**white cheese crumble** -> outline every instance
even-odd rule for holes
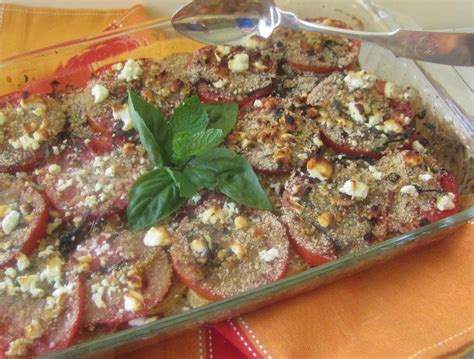
[[[115,164],[112,165],[106,169],[104,174],[108,177],[114,177],[116,174],[117,168]]]
[[[259,252],[259,259],[269,263],[276,259],[278,256],[279,258],[279,251],[275,248],[273,247],[267,250],[263,250]]]
[[[369,171],[373,177],[377,180],[382,180],[383,176],[383,173],[377,170],[378,169],[374,166],[369,166]]]
[[[43,258],[43,257],[47,257],[56,252],[53,246],[51,245],[47,247],[42,251],[38,253],[38,257]]]
[[[369,189],[368,185],[362,182],[361,182],[354,180],[349,180],[344,183],[343,187],[339,189],[340,192],[345,194],[349,196],[353,199],[364,199],[367,197]]]
[[[424,181],[422,182],[427,182],[433,179],[433,176],[432,175],[428,173],[429,174],[423,174],[419,175],[419,180]]]
[[[226,82],[226,81],[222,79],[218,79],[220,80],[213,82],[213,86],[218,89],[223,88],[225,86]]]
[[[61,281],[62,271],[62,263],[60,258],[58,257],[53,257],[49,259],[45,269],[44,270],[40,275],[40,279],[49,283],[54,283],[58,285]]]
[[[19,223],[20,218],[20,214],[17,210],[12,210],[3,219],[1,224],[3,232],[7,235],[11,234],[15,229]]]
[[[91,93],[94,98],[94,103],[97,104],[101,103],[109,96],[109,92],[107,88],[105,86],[98,84],[97,84],[91,89]]]
[[[400,189],[400,193],[408,195],[413,197],[417,197],[419,193],[418,192],[417,188],[413,185],[405,185]]]
[[[125,81],[130,82],[133,80],[138,80],[143,71],[139,63],[140,62],[130,59],[126,61],[126,62],[118,76],[119,81],[120,80],[127,80]]]
[[[248,54],[244,53],[240,53],[235,55],[234,55],[232,59],[228,61],[228,67],[231,71],[235,73],[239,73],[247,71],[249,68],[249,58]]]
[[[364,70],[356,72],[352,71],[348,73],[344,79],[344,81],[347,87],[351,92],[358,89],[368,89],[374,86],[376,79],[375,75],[371,74]]]
[[[150,247],[161,246],[166,246],[170,244],[171,244],[171,237],[168,231],[165,226],[162,226],[158,227],[153,227],[148,230],[143,240],[143,241],[145,245]]]
[[[134,128],[132,119],[131,118],[128,110],[128,106],[129,105],[125,104],[118,110],[114,109],[112,114],[114,119],[122,121],[123,124],[122,129],[124,131],[128,131]]]
[[[398,134],[403,132],[404,131],[403,127],[395,120],[391,119],[386,121],[385,120],[383,127],[383,132],[387,133],[388,134],[393,133],[397,133]]]
[[[153,317],[143,318],[137,318],[129,321],[128,324],[131,326],[140,326],[153,322],[157,320],[157,317],[151,316]]]
[[[455,208],[455,202],[454,204],[455,195],[452,193],[448,193],[445,195],[441,196],[437,198],[436,207],[441,211],[451,210],[451,209]]]
[[[420,153],[426,153],[426,148],[417,140],[415,140],[412,144],[412,149]]]
[[[384,94],[387,98],[394,99],[395,99],[400,96],[401,93],[400,88],[394,83],[389,81],[385,83],[384,90]]]
[[[245,255],[247,252],[246,248],[239,242],[237,241],[235,241],[231,243],[229,247],[232,252],[237,258],[238,260],[242,260]]]
[[[24,254],[20,252],[21,253],[18,253],[16,257],[17,261],[16,266],[17,264],[17,267],[20,272],[26,269],[30,266],[30,262],[27,256]]]
[[[105,288],[96,284],[91,287],[93,293],[91,298],[94,303],[98,308],[102,308],[105,307],[105,303],[103,299]]]
[[[17,274],[17,272],[14,268],[10,267],[5,270],[5,275],[6,275],[11,278],[15,278]]]
[[[230,54],[232,48],[229,46],[224,46],[220,45],[216,47],[216,51],[222,55],[225,55],[223,56]]]
[[[364,114],[364,110],[360,108],[362,106],[361,105],[353,101],[348,104],[348,108],[350,116],[354,122],[359,123],[363,123],[367,120]]]
[[[115,71],[119,71],[122,70],[123,66],[124,65],[120,62],[118,63],[116,63],[111,66],[111,69]]]
[[[368,126],[371,127],[381,124],[383,121],[383,116],[379,113],[369,116],[368,121]]]
[[[60,173],[61,173],[61,167],[58,165],[56,164],[52,164],[48,166],[48,171],[50,174],[57,175]]]
[[[124,299],[124,306],[125,310],[135,312],[139,311],[142,307],[143,300],[143,296],[139,293],[135,291],[131,290],[125,294]]]

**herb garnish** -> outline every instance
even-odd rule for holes
[[[127,213],[129,227],[133,230],[140,230],[166,218],[176,211],[202,188],[217,190],[239,203],[254,208],[271,209],[271,205],[250,164],[242,157],[223,147],[218,147],[232,130],[236,122],[238,107],[237,103],[224,103],[202,104],[197,96],[186,99],[175,110],[168,122],[160,111],[137,95],[133,90],[128,89],[129,112],[135,128],[138,132],[142,143],[156,169],[141,176],[133,185],[129,197]]]

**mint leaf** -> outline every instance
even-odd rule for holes
[[[228,102],[224,103],[213,103],[205,104],[206,111],[209,119],[208,128],[214,128],[221,129],[223,133],[223,138],[225,138],[233,129],[237,120],[238,110],[238,104],[233,102]]]
[[[195,173],[198,171],[215,173],[217,181],[217,186],[221,192],[237,202],[253,208],[268,209],[272,208],[271,204],[257,177],[249,163],[242,157],[225,148],[214,148],[204,155],[194,158],[188,163],[187,167]]]
[[[173,136],[181,132],[185,132],[194,133],[205,130],[208,124],[208,117],[206,111],[206,109],[197,96],[192,96],[184,101],[176,108],[170,121],[170,126]]]
[[[163,145],[165,142],[168,130],[166,121],[160,111],[137,95],[130,87],[128,90],[128,110],[135,128],[138,132],[142,144],[148,153],[151,160],[155,166],[159,167],[165,164],[163,157],[164,151]]]
[[[172,169],[166,167],[166,169],[173,180],[178,187],[180,192],[181,197],[188,199],[194,196],[198,191],[198,186],[194,182],[190,180],[186,174],[178,170]]]
[[[127,211],[127,215],[129,227],[135,231],[142,229],[155,223],[156,222],[165,218],[172,214],[184,204],[185,199],[180,196],[179,189],[177,185],[166,169],[162,167],[142,175],[134,184],[130,192]]]
[[[223,141],[222,130],[218,129],[208,129],[210,130],[200,131],[195,133],[181,132],[175,135],[172,142],[173,158],[174,159],[179,161],[194,156],[198,156],[205,153],[211,149],[219,145]]]

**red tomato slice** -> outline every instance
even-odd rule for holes
[[[352,68],[357,61],[360,51],[361,46],[361,42],[356,40],[352,40],[351,44],[348,48],[348,51],[351,55],[352,59],[347,65],[343,66],[326,65],[322,66],[317,66],[299,63],[297,63],[289,59],[286,60],[286,63],[294,70],[298,73],[328,74],[337,71],[342,71],[347,70]],[[333,19],[329,19],[330,21],[329,26],[346,29],[353,29],[343,22],[338,20]],[[312,19],[306,20],[313,22],[322,22],[328,18],[321,17],[323,18]]]
[[[171,285],[172,271],[166,252],[159,250],[145,259],[129,262],[125,262],[117,266],[109,267],[107,272],[93,272],[87,282],[87,295],[83,325],[88,326],[96,324],[114,325],[145,316],[164,299]],[[135,311],[128,310],[125,306],[125,292],[133,290],[137,291],[141,293],[141,307]],[[131,280],[140,282],[140,289],[132,289],[129,284],[123,283],[120,278],[127,277],[131,271],[136,271]],[[102,295],[103,305],[94,296],[97,292],[96,285],[104,290]],[[112,284],[109,286],[102,286],[105,278]],[[109,290],[115,285],[116,290]],[[96,304],[99,303],[100,307]]]
[[[204,298],[212,300],[220,299],[241,293],[275,281],[282,278],[286,275],[288,267],[288,241],[285,230],[277,217],[270,212],[243,208],[236,210],[232,202],[224,197],[215,197],[205,201],[191,214],[183,218],[174,234],[174,238],[170,251],[172,263],[176,274],[180,280]],[[219,214],[223,211],[229,211],[225,220],[213,224],[209,222],[203,223],[202,218],[212,211]],[[247,224],[245,229],[235,230],[235,220],[239,216],[244,217],[237,220],[242,220]],[[265,260],[260,257],[271,250],[276,253],[275,257]],[[203,238],[210,238],[210,245],[203,242]]]
[[[336,255],[334,251],[328,254],[324,254],[313,251],[309,249],[299,242],[295,240],[295,239],[291,234],[290,228],[287,223],[285,226],[286,228],[288,237],[291,244],[294,249],[298,254],[308,265],[312,267],[321,265],[335,259]]]
[[[338,153],[342,153],[349,156],[360,157],[366,157],[374,159],[380,159],[382,156],[382,154],[370,151],[356,150],[333,141],[321,130],[320,135],[321,139],[326,146],[331,148]]]
[[[53,326],[48,330],[47,334],[40,339],[38,343],[36,343],[33,351],[35,356],[38,356],[64,349],[73,344],[81,326],[82,318],[84,313],[85,293],[85,285],[83,280],[78,276],[76,280],[74,281],[75,285],[73,294],[69,296],[66,309],[57,320]]]
[[[248,104],[252,104],[256,99],[262,98],[268,96],[272,93],[274,89],[273,84],[267,87],[260,90],[256,91],[243,99],[239,100],[228,98],[223,97],[219,95],[219,93],[210,89],[209,85],[203,82],[198,85],[198,95],[202,103],[228,102],[237,102],[239,105],[239,107],[243,107]]]
[[[0,205],[5,205],[10,206],[13,202],[30,207],[31,211],[28,218],[29,222],[27,223],[21,221],[11,233],[2,238],[0,242],[7,241],[11,243],[9,248],[4,248],[0,250],[0,268],[10,264],[14,259],[17,253],[22,252],[27,255],[31,254],[45,234],[48,220],[48,208],[46,203],[40,193],[33,189],[26,187],[24,182],[8,175],[0,175],[0,184],[2,188],[0,195]]]
[[[460,204],[461,204],[459,191],[458,186],[456,180],[454,176],[450,174],[445,174],[440,176],[438,180],[441,187],[444,191],[454,194],[454,202],[455,206],[451,210],[441,211],[438,209],[434,209],[430,211],[423,214],[422,217],[427,219],[431,224],[442,219],[448,217],[457,213],[460,211]]]

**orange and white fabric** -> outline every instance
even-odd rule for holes
[[[359,357],[370,358],[390,357],[399,358],[459,357],[474,347],[474,227],[473,222],[463,226],[459,231],[440,243],[404,256],[313,291],[228,321],[190,331],[182,335],[119,357],[128,359],[157,358],[351,358]],[[113,26],[124,26],[149,19],[142,5],[125,10],[63,10],[0,5],[0,58],[79,37],[97,33]],[[171,52],[194,51],[199,45],[191,41],[150,38],[131,39],[130,45],[137,41],[149,41],[149,47],[135,50],[141,56],[164,56]],[[62,64],[59,69],[51,63],[39,64],[34,68],[36,79],[62,75],[60,70],[79,62],[81,66],[104,54],[92,46],[79,57],[61,59]],[[0,94],[19,90],[19,86],[3,69],[0,75]],[[120,57],[121,50],[113,54]]]

